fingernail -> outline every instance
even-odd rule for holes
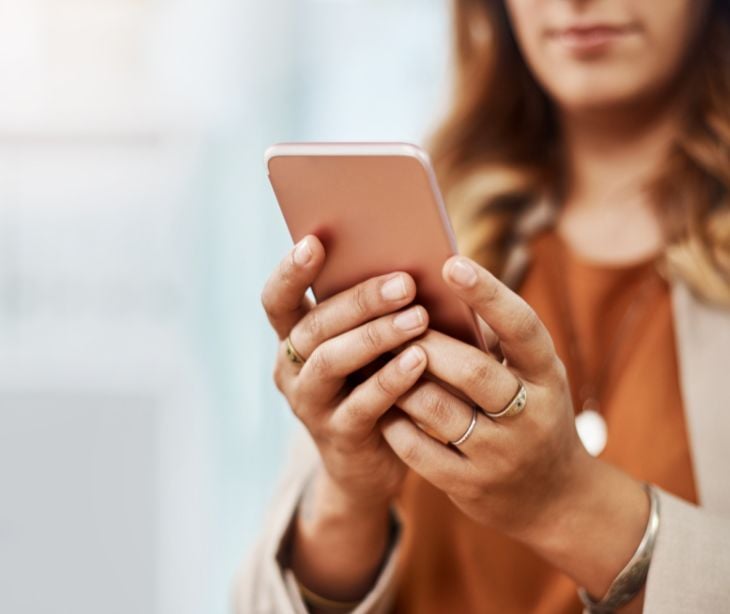
[[[400,313],[394,318],[394,324],[396,328],[405,331],[415,329],[422,325],[423,319],[420,308],[412,308]]]
[[[399,367],[404,371],[411,371],[421,364],[424,356],[423,351],[417,346],[411,346],[399,355]]]
[[[402,275],[398,275],[384,283],[381,288],[381,295],[385,300],[392,301],[400,300],[406,297],[407,291],[404,279]]]
[[[452,262],[449,268],[449,276],[453,282],[466,288],[471,287],[477,282],[477,274],[473,266],[466,260],[461,258],[460,258]]]
[[[294,250],[293,257],[295,264],[302,266],[306,265],[310,261],[312,257],[312,251],[309,245],[308,237],[302,240],[296,245]]]

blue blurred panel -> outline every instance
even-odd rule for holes
[[[0,393],[0,534],[0,611],[9,613],[78,612],[103,612],[111,614],[155,612],[158,602],[158,577],[155,550],[150,548],[158,539],[158,500],[159,482],[157,408],[154,398],[80,394],[57,391]]]
[[[277,342],[260,305],[260,288],[291,244],[264,172],[263,151],[271,142],[289,140],[421,140],[446,102],[448,3],[431,0],[157,0],[88,2],[84,0],[0,0],[0,208],[0,425],[3,499],[0,522],[1,611],[44,612],[41,600],[19,610],[25,587],[54,584],[50,569],[74,545],[78,555],[64,571],[85,574],[88,582],[110,592],[118,576],[106,578],[107,567],[90,563],[121,552],[114,575],[129,571],[129,593],[117,601],[121,610],[162,614],[227,611],[232,574],[259,530],[296,422],[271,379]],[[80,601],[71,582],[66,593],[58,587],[58,611],[98,612],[101,591]],[[57,535],[51,502],[60,492],[59,510],[71,531]],[[46,542],[54,547],[45,563],[41,557]]]

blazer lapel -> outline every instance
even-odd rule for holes
[[[710,509],[726,512],[730,511],[730,311],[709,305],[700,301],[683,281],[672,281],[672,303],[674,315],[676,348],[681,389],[698,494],[701,505]]]

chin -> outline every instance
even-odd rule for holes
[[[636,96],[626,95],[621,95],[615,92],[605,92],[587,91],[585,92],[574,92],[561,96],[557,100],[557,106],[565,112],[572,113],[605,112],[613,110],[619,111],[630,107],[638,101]]]
[[[581,79],[567,80],[558,84],[552,84],[547,88],[555,104],[565,112],[571,113],[602,112],[613,110],[624,111],[647,100],[656,89],[656,85],[640,79],[626,79],[624,75],[618,78],[613,78],[609,75],[597,75],[587,78],[583,75]]]

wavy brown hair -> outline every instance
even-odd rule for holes
[[[546,194],[558,194],[562,175],[559,130],[550,99],[532,76],[515,41],[502,0],[454,0],[454,88],[450,110],[431,138],[428,146],[461,250],[498,274],[504,274],[508,249],[530,236],[518,223],[522,213]],[[710,5],[701,42],[691,56],[691,70],[685,70],[681,86],[688,95],[688,109],[668,157],[653,184],[648,187],[664,233],[666,247],[662,258],[664,274],[681,278],[705,300],[730,306],[730,2],[715,0]]]

